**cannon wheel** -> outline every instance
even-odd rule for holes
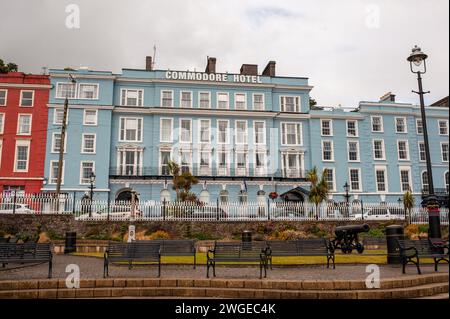
[[[350,254],[352,252],[352,248],[351,245],[347,244],[342,244],[341,248],[342,252],[342,253],[346,254]]]
[[[364,250],[364,248],[363,244],[358,242],[356,245],[356,249],[359,254],[362,254]]]

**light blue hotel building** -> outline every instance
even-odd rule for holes
[[[307,200],[309,184],[305,173],[314,166],[325,171],[330,190],[330,200],[343,201],[345,193],[343,185],[348,181],[351,200],[361,199],[365,202],[395,202],[410,188],[419,201],[423,190],[428,188],[420,111],[417,105],[397,103],[393,94],[387,94],[375,102],[362,102],[352,111],[335,108],[310,107],[309,93],[312,89],[307,78],[275,76],[275,62],[270,61],[261,74],[255,65],[243,64],[239,74],[216,73],[216,58],[208,58],[205,72],[153,70],[151,58],[147,57],[145,70],[123,69],[121,74],[84,69],[72,70],[50,70],[52,87],[50,95],[45,176],[47,181],[43,191],[55,191],[63,105],[66,94],[69,99],[69,108],[63,170],[62,191],[82,195],[88,192],[90,171],[96,171],[95,199],[129,199],[132,191],[137,191],[139,200],[175,200],[167,165],[169,160],[175,161],[199,178],[199,184],[192,189],[203,201],[254,202],[267,199],[270,192],[275,192],[290,200]],[[427,118],[435,188],[449,189],[448,106],[427,106]],[[69,83],[69,72],[76,80],[76,84]]]

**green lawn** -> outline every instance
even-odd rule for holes
[[[370,256],[355,254],[344,255],[342,254],[336,254],[336,263],[339,264],[387,264],[386,255],[376,256]],[[273,257],[273,265],[296,265],[303,264],[307,265],[318,264],[326,264],[326,258],[321,256],[304,256],[300,257]],[[193,257],[166,256],[162,256],[161,260],[163,264],[193,264]],[[103,253],[73,253],[70,255],[79,256],[103,258]],[[197,253],[196,257],[197,261],[197,264],[206,264],[206,253]],[[433,263],[433,259],[421,259],[421,263]],[[376,251],[374,250],[367,253],[383,253],[383,251]],[[232,264],[241,264],[242,263],[231,263]]]

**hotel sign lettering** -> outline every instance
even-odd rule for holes
[[[175,80],[182,80],[201,81],[224,82],[231,82],[229,81],[240,83],[262,83],[260,76],[252,75],[229,74],[213,73],[194,72],[182,71],[166,71],[165,75],[166,79]]]

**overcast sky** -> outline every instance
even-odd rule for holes
[[[329,0],[288,1],[258,0],[165,0],[161,1],[139,0],[116,1],[110,0],[0,0],[0,59],[18,64],[21,72],[41,72],[42,67],[55,68],[87,66],[92,69],[120,72],[121,68],[145,68],[145,55],[153,55],[153,45],[157,46],[156,69],[204,70],[207,56],[217,57],[217,72],[238,73],[242,63],[258,64],[261,73],[269,59],[277,61],[277,75],[308,77],[314,88],[310,94],[320,105],[355,107],[360,100],[375,100],[388,91],[395,93],[400,101],[415,103],[418,99],[411,89],[416,89],[417,83],[406,60],[413,45],[418,44],[429,56],[427,73],[424,77],[424,88],[432,92],[426,98],[427,104],[448,95],[449,79],[449,0],[347,0],[343,1]],[[80,28],[66,28],[66,6],[70,4],[78,4],[80,11]]]

